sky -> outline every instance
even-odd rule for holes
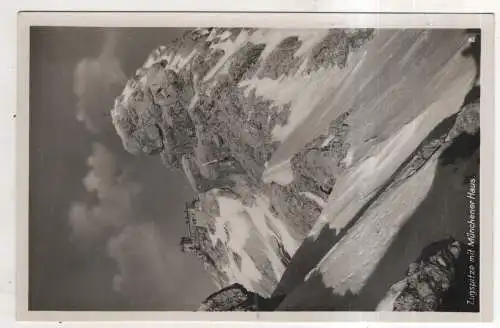
[[[143,64],[150,52],[160,45],[167,45],[183,32],[179,29],[155,28],[134,29],[128,28],[111,29],[60,27],[36,27],[31,30],[30,69],[30,152],[29,305],[32,310],[195,310],[203,299],[216,289],[198,259],[181,252],[178,245],[185,230],[183,215],[184,205],[194,194],[182,172],[170,170],[163,166],[159,157],[145,155],[133,156],[125,151],[111,123],[109,113],[115,97],[119,95],[127,79]]]

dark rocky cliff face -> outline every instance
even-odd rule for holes
[[[421,312],[429,311],[440,312],[469,312],[474,306],[467,304],[468,292],[466,271],[469,266],[467,250],[467,245],[451,238],[429,244],[422,252],[421,256],[409,265],[405,278],[393,285],[378,306],[377,311],[406,311]]]
[[[280,309],[341,310],[359,301],[342,302],[330,291],[373,284],[363,271],[365,265],[375,267],[392,241],[406,225],[403,217],[411,218],[412,210],[398,205],[407,202],[416,209],[431,187],[434,174],[442,176],[428,167],[437,162],[444,167],[445,158],[465,158],[445,180],[462,180],[463,167],[478,147],[479,119],[478,83],[473,66],[460,53],[467,45],[467,35],[461,31],[376,31],[369,29],[310,31],[281,31],[213,28],[196,30],[187,34],[173,47],[161,47],[154,51],[116,100],[112,114],[113,122],[126,150],[134,154],[158,154],[169,169],[183,170],[198,196],[187,208],[198,220],[199,249],[196,254],[222,290],[207,299],[199,309],[209,311],[248,311],[274,309],[280,302]],[[424,310],[438,308],[455,278],[456,254],[461,252],[460,245],[452,243],[411,265],[406,277],[397,286],[399,293],[390,310]],[[352,272],[338,265],[360,255],[359,265],[352,263]],[[428,188],[421,188],[414,180],[417,175],[431,182]],[[423,238],[411,246],[419,251],[431,241]],[[370,295],[377,295],[392,283],[379,284]],[[374,296],[365,307],[372,311],[380,299]],[[465,141],[472,151],[456,152]],[[438,235],[448,233],[452,229],[440,226]],[[397,266],[408,267],[405,254]],[[399,187],[410,196],[396,196]],[[381,226],[391,226],[390,233],[385,233]],[[442,216],[452,215],[440,209]]]
[[[395,285],[391,288],[390,293],[398,293],[394,300],[392,310],[397,311],[436,311],[442,305],[445,295],[449,291],[453,281],[457,278],[457,273],[458,261],[465,247],[460,242],[452,240],[443,240],[430,245],[423,250],[421,257],[414,262],[410,264],[406,278]]]
[[[236,283],[224,288],[208,297],[202,303],[198,311],[273,311],[282,299],[282,297],[265,298],[255,293],[249,291],[240,284]]]

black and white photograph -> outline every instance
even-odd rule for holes
[[[214,25],[153,27],[71,26],[31,25],[29,31],[29,171],[27,234],[27,307],[28,311],[347,312],[419,312],[480,313],[482,284],[480,250],[482,239],[480,156],[483,105],[482,80],[482,29],[475,26],[455,28],[413,27],[315,27],[221,26],[213,19]]]

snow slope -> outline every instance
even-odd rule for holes
[[[212,189],[203,195],[200,201],[193,207],[194,215],[200,218],[210,212],[210,216],[200,226],[207,229],[208,239],[203,248],[214,261],[215,270],[223,273],[222,287],[235,283],[239,283],[248,289],[267,297],[271,295],[285,268],[285,260],[283,251],[289,254],[293,254],[298,246],[298,242],[293,238],[285,225],[269,211],[269,200],[263,195],[257,195],[252,203],[244,205],[237,194],[224,190]],[[208,210],[209,204],[214,199],[217,210],[213,211]],[[276,243],[282,243],[281,247]]]
[[[442,139],[474,83],[476,72],[474,60],[463,55],[469,36],[463,30],[392,30],[348,29],[342,30],[234,29],[196,29],[175,45],[155,50],[117,98],[112,113],[113,122],[125,148],[132,153],[160,154],[167,167],[185,170],[188,181],[202,198],[193,208],[199,217],[209,218],[201,229],[206,236],[204,263],[221,287],[238,282],[247,289],[264,295],[287,294],[280,309],[341,308],[351,303],[370,310],[396,278],[426,243],[448,234],[459,234],[461,228],[453,228],[452,212],[446,204],[462,192],[456,181],[469,161],[463,161],[452,169],[442,164],[442,157],[459,136]],[[440,180],[443,185],[453,185],[455,191],[433,203],[441,223],[425,234],[417,224],[415,237],[403,254],[395,252],[395,273],[378,285],[371,281],[397,241],[422,208]]]
[[[438,130],[447,123],[442,118],[458,112],[464,97],[474,78],[474,72],[471,68],[464,76],[464,81],[456,80],[457,84],[450,83],[451,90],[442,90],[446,101],[437,101],[425,112],[402,128],[400,132],[386,142],[375,157],[369,157],[358,166],[351,169],[352,174],[345,175],[345,185],[340,180],[335,188],[346,188],[337,194],[333,193],[311,234],[306,240],[321,238],[321,232],[325,227],[335,235],[342,236],[323,256],[321,260],[303,277],[298,276],[288,281],[281,291],[287,290],[288,294],[279,309],[323,309],[345,310],[352,307],[361,310],[373,310],[389,288],[403,277],[408,266],[426,246],[436,241],[452,237],[465,243],[467,227],[464,217],[466,203],[462,200],[469,186],[464,182],[471,173],[471,165],[476,171],[471,174],[478,174],[473,153],[477,145],[461,144],[449,140],[438,148],[420,169],[415,170],[406,168],[411,164],[399,162],[393,155],[415,150],[420,144],[432,130]],[[465,148],[470,152],[465,159],[458,157],[451,165],[445,160],[452,149]],[[394,163],[403,163],[399,168],[384,172]],[[324,297],[318,299],[318,290],[329,291]],[[311,254],[315,251],[313,246],[303,252]],[[383,152],[389,146],[391,152]]]

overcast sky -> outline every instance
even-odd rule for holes
[[[197,259],[181,253],[178,246],[180,237],[185,233],[183,214],[184,202],[194,196],[182,173],[166,170],[157,156],[133,156],[125,152],[111,124],[109,114],[114,99],[121,91],[125,82],[145,60],[149,53],[157,46],[169,44],[182,31],[171,29],[125,29],[67,28],[32,28],[31,37],[30,107],[31,116],[30,145],[30,308],[34,310],[194,310],[204,298],[214,291],[215,287]]]

